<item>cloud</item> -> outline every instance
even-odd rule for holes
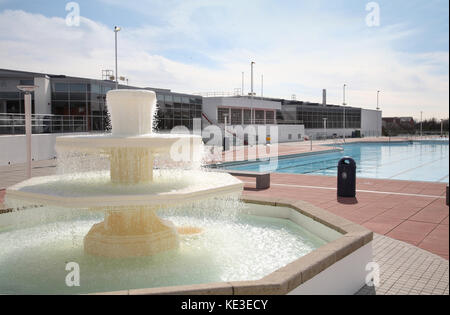
[[[161,14],[161,23],[151,24],[131,28],[125,26],[119,34],[119,75],[126,75],[133,85],[168,88],[181,92],[231,91],[241,86],[241,71],[246,73],[246,89],[249,85],[250,60],[256,61],[255,74],[255,91],[259,93],[260,76],[264,74],[264,95],[289,98],[294,93],[298,99],[321,101],[321,88],[327,88],[329,101],[336,104],[342,103],[342,84],[348,84],[348,101],[350,105],[374,109],[376,105],[376,90],[381,90],[381,104],[385,115],[417,115],[422,110],[429,116],[448,117],[448,50],[423,53],[408,53],[395,51],[391,45],[399,38],[410,38],[416,32],[400,24],[373,29],[365,27],[363,18],[351,18],[322,12],[317,16],[302,15],[302,19],[294,23],[288,19],[295,17],[296,11],[289,16],[281,16],[276,7],[263,10],[256,8],[250,18],[245,18],[252,3],[244,5],[236,15],[228,10],[233,9],[227,1],[198,1],[180,2],[152,2],[156,9],[148,15]],[[101,69],[114,69],[114,34],[111,28],[82,16],[80,27],[68,27],[63,18],[33,14],[22,11],[7,10],[0,13],[0,68],[18,69],[96,78],[101,78]],[[164,11],[171,4],[174,9]],[[102,0],[111,3],[115,0]]]

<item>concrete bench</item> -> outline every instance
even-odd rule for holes
[[[266,189],[270,188],[270,173],[256,172],[242,171],[226,170],[226,172],[230,174],[230,175],[244,177],[251,177],[256,178],[256,189],[263,190],[261,189]]]

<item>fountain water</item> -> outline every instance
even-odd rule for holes
[[[5,197],[6,207],[27,209],[0,215],[0,293],[83,293],[220,282],[259,280],[340,236],[340,232],[332,231],[313,220],[302,215],[291,208],[239,202],[238,198],[243,188],[242,182],[226,173],[206,171],[195,167],[180,167],[180,155],[195,165],[199,164],[202,142],[200,136],[190,135],[157,134],[152,132],[152,119],[156,106],[155,93],[147,91],[116,90],[108,93],[107,100],[112,126],[112,134],[58,137],[56,144],[58,152],[74,153],[89,156],[98,156],[109,159],[109,170],[91,169],[43,177],[35,177],[8,188]],[[68,287],[63,280],[67,275],[63,270],[68,261],[79,263],[82,274],[82,287]],[[176,169],[161,167],[160,161],[168,157],[173,158]]]
[[[76,193],[84,183],[76,183],[64,190],[58,191],[55,187],[65,180],[63,176],[36,178],[21,183],[7,190],[7,199],[31,200],[45,204],[73,207],[79,206],[105,211],[105,220],[93,226],[84,239],[84,249],[89,254],[112,257],[147,256],[178,247],[179,241],[179,233],[199,233],[200,229],[193,227],[183,227],[178,230],[171,222],[159,218],[155,211],[170,204],[177,204],[211,197],[218,195],[240,193],[243,183],[227,174],[203,172],[200,176],[198,172],[177,170],[187,176],[198,176],[198,182],[182,188],[156,192],[151,187],[155,177],[154,164],[154,157],[161,154],[169,154],[174,148],[188,146],[189,160],[198,159],[194,154],[199,151],[202,141],[201,136],[189,135],[164,135],[152,133],[153,118],[156,106],[155,92],[139,90],[114,90],[107,93],[107,104],[111,119],[112,131],[111,135],[93,136],[69,136],[57,138],[56,147],[108,155],[110,162],[110,185],[131,190],[133,194],[123,194],[114,189],[87,196],[84,192]],[[147,184],[149,189],[141,189],[137,195],[137,188]]]

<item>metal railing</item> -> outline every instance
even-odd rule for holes
[[[96,115],[62,115],[40,114],[33,114],[31,118],[33,134],[54,133],[64,133],[96,131],[104,131],[107,125],[106,116]],[[25,134],[25,114],[0,113],[0,135],[6,135]]]
[[[194,95],[198,95],[204,97],[226,97],[237,96],[241,96],[243,95],[236,91],[234,92],[224,92],[214,91],[212,92],[202,92],[194,93]]]

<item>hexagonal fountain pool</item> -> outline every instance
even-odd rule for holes
[[[162,154],[173,153],[174,147],[189,148],[187,156],[192,161],[201,146],[201,137],[186,135],[160,135],[151,133],[152,117],[156,103],[155,93],[146,91],[115,90],[108,93],[107,99],[113,127],[111,135],[61,137],[56,140],[60,148],[108,156],[111,170],[66,174],[30,179],[7,189],[5,199],[6,205],[17,211],[0,215],[0,293],[86,293],[120,291],[125,294],[174,293],[232,294],[267,293],[317,293],[321,290],[340,293],[359,289],[364,278],[364,264],[370,260],[371,233],[347,221],[305,204],[300,205],[258,200],[245,203],[238,200],[244,184],[227,173],[207,172],[197,168],[154,169],[154,157]],[[71,262],[78,264],[80,273],[80,286],[68,286],[66,265]],[[348,285],[338,285],[343,279]]]

